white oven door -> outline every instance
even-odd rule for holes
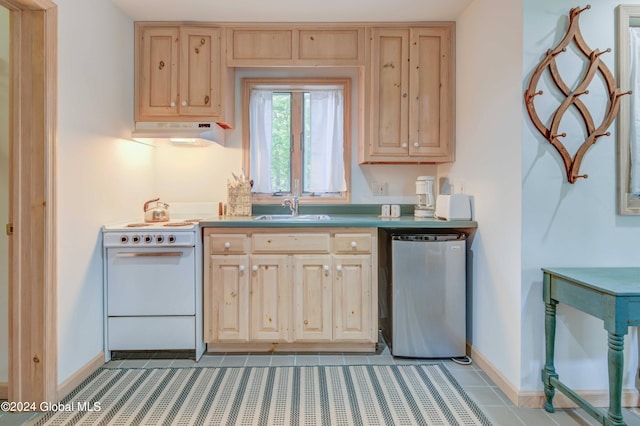
[[[195,247],[149,247],[147,248],[107,248],[107,262],[106,277],[108,297],[107,311],[110,316],[195,315]]]

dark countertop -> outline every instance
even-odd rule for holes
[[[351,205],[301,205],[299,215],[310,215],[325,214],[330,216],[330,220],[298,220],[294,218],[277,220],[254,220],[261,215],[286,215],[289,211],[279,205],[253,205],[253,216],[216,216],[200,220],[200,227],[235,228],[253,227],[258,228],[283,228],[332,227],[373,227],[385,229],[449,229],[464,229],[474,232],[478,225],[476,221],[470,220],[457,220],[449,221],[431,218],[414,218],[413,213],[413,205],[401,205],[401,216],[396,218],[383,218],[379,216],[380,205],[349,204]]]
[[[272,228],[285,227],[289,228],[312,227],[365,227],[388,228],[405,228],[414,229],[419,228],[428,229],[477,228],[477,222],[461,220],[448,221],[429,218],[415,218],[411,216],[403,216],[396,218],[383,218],[372,215],[352,215],[342,214],[340,215],[330,215],[330,220],[296,220],[293,216],[290,221],[286,219],[276,220],[255,220],[256,216],[247,217],[229,216],[207,218],[199,222],[201,227],[235,228],[240,227]]]

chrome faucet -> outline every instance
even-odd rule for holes
[[[290,197],[285,198],[283,201],[282,206],[285,207],[289,207],[292,216],[298,216],[299,200],[298,196],[294,194]]]
[[[298,179],[294,179],[293,184],[293,190],[290,197],[288,197],[283,200],[282,207],[289,207],[291,211],[291,216],[298,216],[299,202],[300,187],[300,183]]]

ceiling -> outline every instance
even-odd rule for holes
[[[136,21],[199,21],[222,22],[302,22],[413,21],[433,21],[454,20],[473,0],[224,0],[111,0],[122,10]]]

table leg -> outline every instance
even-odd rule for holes
[[[555,388],[550,381],[551,377],[558,377],[554,365],[554,353],[556,322],[556,309],[557,301],[551,300],[545,302],[545,349],[546,359],[544,368],[542,371],[542,381],[544,385],[544,389],[546,400],[544,407],[546,411],[552,413],[554,410],[552,402],[555,392]]]
[[[616,334],[609,332],[608,337],[608,363],[609,385],[609,408],[607,416],[610,425],[627,425],[623,420],[621,408],[622,382],[624,359],[624,335]]]

